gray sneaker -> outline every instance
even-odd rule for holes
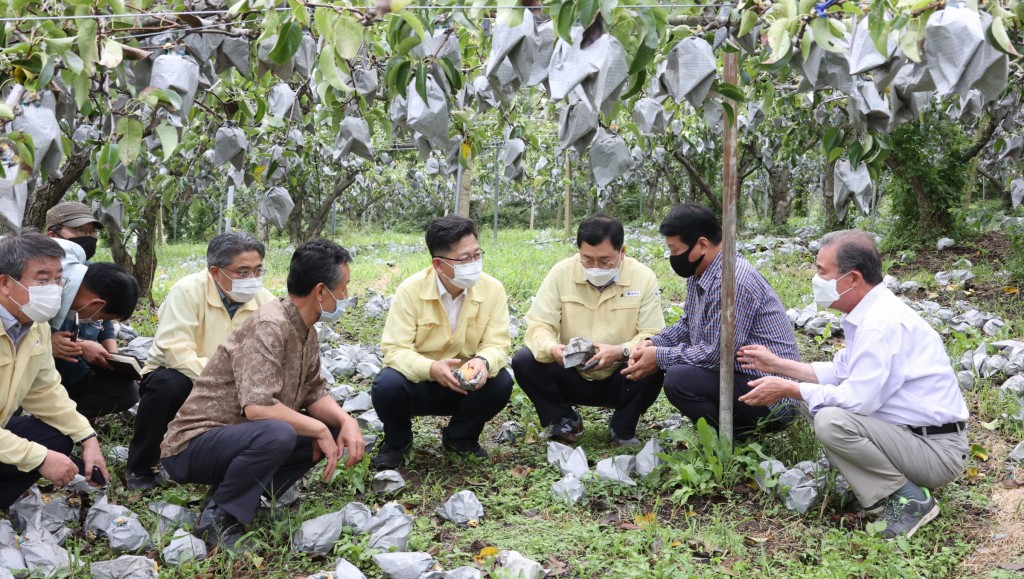
[[[890,540],[894,539],[899,536],[911,537],[921,527],[935,518],[940,512],[939,506],[930,494],[929,489],[922,489],[927,497],[924,501],[911,500],[902,497],[890,498],[885,505],[880,519],[886,523],[886,527],[879,533],[881,537]]]

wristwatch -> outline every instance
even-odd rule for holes
[[[490,371],[489,364],[488,360],[482,356],[474,356],[473,360],[474,359],[478,359],[484,362],[484,364],[487,371],[488,372]]]
[[[628,361],[630,354],[631,350],[629,345],[624,343],[623,345],[622,343],[622,355],[623,359]]]

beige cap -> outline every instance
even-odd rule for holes
[[[45,227],[48,230],[57,225],[61,225],[73,228],[80,227],[89,223],[95,223],[98,228],[103,226],[93,215],[89,207],[82,203],[78,202],[62,202],[48,210],[46,214],[46,222]]]

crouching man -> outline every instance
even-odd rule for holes
[[[161,463],[174,481],[213,485],[210,500],[200,516],[197,529],[210,544],[220,543],[230,550],[237,547],[264,494],[278,498],[321,460],[326,459],[325,478],[329,480],[345,448],[348,452],[347,468],[363,458],[364,444],[358,424],[330,397],[320,370],[320,350],[313,324],[337,310],[339,301],[347,298],[350,253],[330,241],[318,240],[301,245],[292,256],[287,284],[288,296],[267,303],[219,346],[170,426],[162,447]]]
[[[780,358],[761,346],[741,347],[737,360],[747,368],[792,377],[795,381],[769,375],[750,382],[752,390],[739,399],[746,404],[765,406],[784,398],[804,399],[813,415],[816,436],[868,512],[882,508],[883,538],[909,537],[939,514],[939,508],[929,490],[948,484],[962,472],[969,450],[966,433],[967,409],[948,356],[938,333],[914,311],[882,284],[881,257],[873,239],[865,233],[853,230],[830,233],[822,239],[812,286],[816,304],[844,312],[842,324],[847,346],[836,354],[833,362],[804,363]]]

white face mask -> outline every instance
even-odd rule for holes
[[[29,298],[26,304],[18,304],[22,312],[34,322],[39,323],[47,322],[55,316],[60,309],[62,288],[56,284],[27,287],[16,281],[22,287],[29,291]]]
[[[252,300],[263,289],[262,277],[252,278],[232,279],[232,291],[225,292],[231,300],[237,303],[245,303]]]
[[[604,287],[618,277],[621,267],[621,257],[618,266],[608,269],[596,268],[583,268],[585,279],[592,285],[596,287]]]
[[[852,272],[849,272],[836,279],[826,280],[816,273],[812,279],[812,292],[815,303],[821,308],[825,309],[829,307],[844,294],[851,290],[852,287],[840,294],[837,289],[837,281],[848,275]]]
[[[456,264],[453,266],[454,272],[454,278],[449,278],[445,276],[452,284],[461,289],[468,289],[474,286],[479,279],[482,272],[482,260],[477,261],[465,264]]]

